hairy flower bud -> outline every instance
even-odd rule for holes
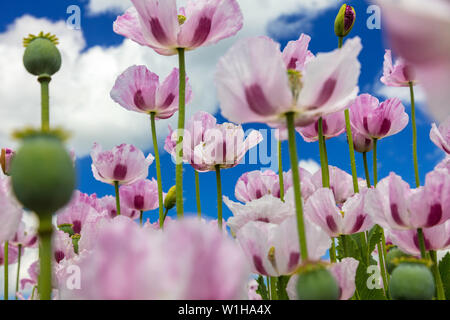
[[[353,7],[350,6],[346,4],[343,4],[336,18],[335,23],[335,34],[339,37],[346,37],[351,31],[354,25],[356,18],[356,13]]]

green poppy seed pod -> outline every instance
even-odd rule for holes
[[[41,134],[37,134],[32,136],[25,138],[22,146],[17,153],[11,164],[11,176],[13,192],[24,207],[42,216],[50,216],[55,212],[65,206],[70,200],[75,187],[76,176],[72,161],[61,140],[54,136]]]
[[[322,267],[314,267],[313,269],[309,269],[304,271],[299,274],[297,282],[297,292],[299,300],[339,300],[339,287],[334,277],[326,268]]]
[[[173,186],[166,195],[164,201],[164,206],[167,210],[171,210],[176,204],[176,186]]]
[[[49,34],[44,35],[42,32],[37,36],[30,35],[29,38],[24,39],[24,44],[26,48],[23,58],[23,62],[25,67],[28,72],[36,76],[46,75],[51,76],[60,70],[62,61],[60,53],[56,45],[58,43],[56,37]]]
[[[393,274],[392,273],[397,266],[398,265],[397,261],[400,261],[400,258],[411,257],[411,256],[397,248],[393,248],[387,253],[386,258],[386,267],[389,274]]]
[[[389,286],[389,289],[392,299],[397,300],[431,300],[435,293],[435,284],[433,275],[426,265],[419,263],[415,263],[405,262],[396,267],[392,273]]]
[[[336,36],[341,37],[346,37],[351,31],[353,27],[356,20],[356,12],[353,7],[350,6],[346,4],[343,4],[336,18],[335,23],[335,32]]]

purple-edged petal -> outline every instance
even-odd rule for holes
[[[353,234],[366,231],[370,229],[374,225],[370,217],[364,207],[365,201],[365,194],[363,193],[356,194],[345,202],[342,208],[343,213],[344,211],[343,226],[343,234]]]
[[[177,52],[177,36],[179,29],[178,15],[176,3],[176,0],[131,0],[137,10],[143,36],[149,46],[160,49],[167,50],[171,50],[175,55]]]
[[[361,42],[360,38],[356,37],[347,41],[341,49],[328,53],[318,54],[315,59],[308,64],[305,69],[305,75],[303,81],[303,87],[300,93],[297,105],[300,110],[317,117],[327,114],[343,110],[356,96],[359,90],[358,86],[358,82],[361,66],[357,58],[362,48]]]
[[[291,109],[293,100],[285,65],[280,50],[280,45],[267,37],[258,37],[238,41],[220,60],[217,69],[215,76],[219,100],[221,104],[223,116],[236,123],[276,121],[279,115]],[[267,77],[268,73],[272,76]]]
[[[135,8],[136,7],[131,7],[121,16],[117,18],[113,25],[113,29],[115,33],[119,34],[128,38],[134,41],[143,46],[147,46],[147,42],[142,34],[141,25],[139,20],[139,16]]]
[[[356,272],[359,264],[359,261],[352,258],[345,258],[341,261],[332,265],[329,270],[336,280],[339,286],[340,292],[339,300],[349,300],[353,296],[356,289],[355,280],[356,276]]]
[[[306,203],[305,209],[305,213],[308,218],[314,223],[321,227],[330,237],[336,237],[342,234],[343,228],[343,219],[339,209],[336,206],[336,202],[334,198],[333,193],[329,188],[323,188],[318,190],[310,197]]]
[[[306,64],[312,60],[314,56],[308,49],[309,44],[311,40],[311,37],[305,34],[301,34],[298,40],[289,42],[283,51],[283,59],[288,70],[289,69],[293,69],[299,71],[303,71]]]
[[[448,117],[444,122],[439,125],[439,127],[434,123],[432,124],[432,128],[430,132],[430,138],[433,143],[438,147],[448,154],[450,154],[450,117]]]
[[[197,1],[189,1],[185,9],[187,20],[180,28],[180,32],[178,36],[178,42],[180,47],[192,49],[203,46],[214,44],[221,40],[235,35],[243,27],[243,16],[236,0],[199,0]]]

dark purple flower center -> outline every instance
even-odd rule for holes
[[[212,22],[210,18],[206,17],[202,17],[199,21],[198,25],[194,33],[194,35],[191,42],[191,46],[199,46],[203,44],[207,39],[211,31]]]
[[[81,221],[77,220],[76,220],[72,222],[73,228],[72,226],[74,233],[79,234],[80,234],[82,226],[82,225]]]
[[[254,255],[253,257],[253,261],[256,271],[262,275],[266,275],[267,274],[265,269],[263,265],[263,263],[261,257]]]
[[[134,198],[134,206],[136,210],[143,210],[144,206],[144,197],[141,195],[136,195]]]
[[[294,57],[292,57],[287,67],[288,71],[290,69],[296,69],[297,63],[298,59]]]
[[[249,106],[252,111],[259,115],[265,116],[274,114],[274,109],[266,98],[263,91],[259,84],[255,84],[246,88],[245,91],[246,99]]]
[[[326,218],[326,222],[330,230],[334,233],[336,233],[338,228],[337,227],[336,223],[333,217],[329,215]]]
[[[134,95],[134,102],[135,106],[141,110],[145,110],[146,107],[144,98],[142,94],[142,92],[139,88]]]
[[[158,18],[155,17],[150,19],[150,27],[153,35],[156,40],[162,44],[167,44],[168,40],[168,39],[162,26]]]
[[[127,174],[127,166],[121,164],[117,164],[114,170],[113,176],[115,181],[120,181],[124,180]]]
[[[55,251],[54,254],[55,259],[57,263],[58,263],[64,259],[65,257],[65,256],[64,252],[57,250],[59,251]]]
[[[440,221],[443,215],[442,208],[441,204],[439,203],[440,204],[435,204],[430,207],[430,209],[427,221],[427,227],[431,227],[437,225]]]

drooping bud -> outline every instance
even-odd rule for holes
[[[11,180],[14,193],[23,206],[41,216],[51,217],[52,214],[63,207],[71,200],[72,194],[75,188],[76,173],[70,156],[59,137],[48,133],[46,134],[41,133],[28,136],[25,138],[22,146],[18,151],[11,164]]]
[[[0,163],[2,170],[5,175],[9,175],[10,168],[10,164],[13,157],[14,157],[15,153],[13,150],[5,148],[6,149],[1,149],[0,158]]]
[[[36,76],[40,76],[44,75],[51,76],[60,70],[62,61],[60,52],[56,46],[58,43],[58,39],[49,33],[45,34],[42,32],[37,36],[31,35],[24,39],[24,45],[26,48],[23,58],[23,63],[28,72]]]
[[[335,34],[339,37],[346,37],[351,31],[353,27],[356,20],[356,12],[353,7],[350,6],[346,4],[343,4],[336,18],[335,23]]]
[[[170,210],[176,205],[176,186],[173,186],[166,195],[164,201],[164,205],[165,209]]]

